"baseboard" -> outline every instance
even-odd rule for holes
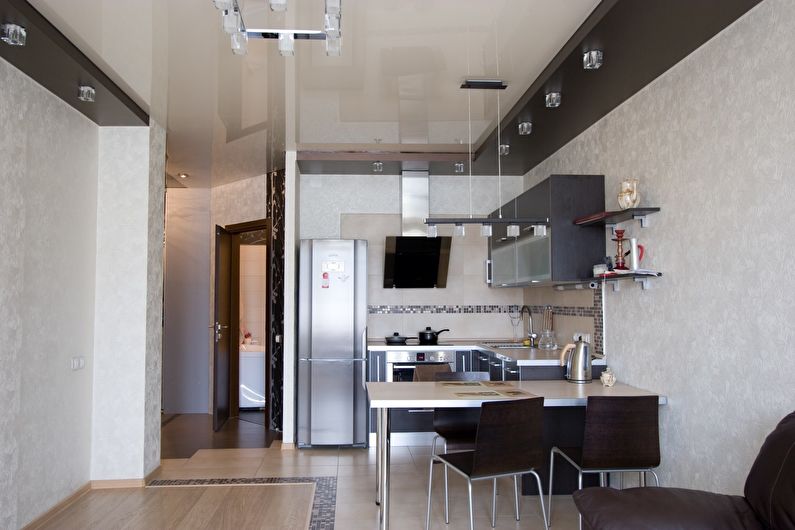
[[[106,489],[129,488],[141,488],[145,486],[145,479],[116,479],[112,480],[91,480],[91,489]]]
[[[22,530],[34,530],[42,527],[50,520],[59,513],[70,506],[85,494],[91,490],[91,482],[87,482],[77,490],[28,524]]]

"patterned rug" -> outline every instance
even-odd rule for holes
[[[334,530],[337,481],[336,477],[326,476],[324,477],[289,477],[235,478],[199,479],[158,479],[148,482],[147,487],[200,486],[225,485],[246,485],[316,483],[309,529],[314,530]]]

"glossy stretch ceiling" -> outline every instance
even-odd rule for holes
[[[458,88],[466,77],[501,77],[509,87],[500,93],[501,112],[504,116],[599,2],[595,0],[347,0],[343,1],[343,56],[326,57],[322,42],[297,42],[295,57],[285,58],[275,53],[276,41],[251,40],[247,57],[234,56],[210,0],[184,0],[119,2],[115,0],[32,0],[33,4],[127,91],[153,118],[168,122],[168,173],[190,172],[186,186],[209,186],[262,174],[274,163],[274,152],[284,142],[288,148],[318,150],[397,150],[466,151],[468,115],[467,92]],[[287,13],[270,12],[266,0],[245,0],[242,4],[247,27],[321,29],[324,0],[289,0]],[[496,93],[472,90],[471,112],[473,142],[489,132],[496,122]]]

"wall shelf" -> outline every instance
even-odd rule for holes
[[[662,277],[662,272],[654,272],[652,273],[630,273],[596,277],[591,281],[608,283],[612,285],[614,291],[620,291],[620,281],[632,280],[637,283],[641,284],[643,290],[646,290],[650,288],[650,280],[657,278]]]
[[[612,229],[619,223],[633,219],[640,221],[641,227],[645,227],[649,226],[648,215],[661,211],[659,207],[641,207],[617,211],[609,211],[601,212],[581,217],[574,220],[574,224],[581,226],[588,226],[603,225]]]

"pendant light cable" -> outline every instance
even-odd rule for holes
[[[468,100],[468,157],[467,161],[469,178],[469,216],[471,220],[473,217],[473,204],[472,181],[472,128],[471,105],[471,90],[467,90]],[[467,76],[469,79],[470,73],[469,27],[467,27],[467,42],[466,46],[467,54]]]
[[[500,151],[501,141],[500,118],[500,91],[497,89],[497,105],[496,103],[497,113],[496,125],[497,133],[496,151],[497,157],[498,181],[498,194],[499,214],[499,218],[502,219],[502,200],[501,177],[501,158]],[[499,53],[498,32],[495,24],[495,58],[497,78],[499,79],[500,74]]]

